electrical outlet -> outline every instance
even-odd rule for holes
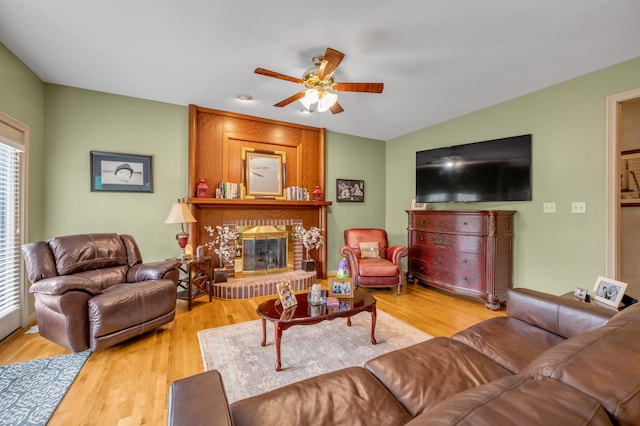
[[[546,202],[544,203],[543,204],[543,212],[546,213],[556,213],[556,203],[554,202]]]
[[[579,213],[581,214],[586,213],[586,202],[572,202],[571,205],[571,212],[574,213]]]

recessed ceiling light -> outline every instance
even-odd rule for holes
[[[240,94],[236,97],[240,100],[246,102],[252,101],[254,99],[253,96],[252,96],[248,94]]]

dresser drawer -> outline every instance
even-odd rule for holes
[[[411,231],[411,237],[409,246],[412,251],[422,248],[427,248],[431,252],[443,250],[451,252],[458,252],[482,254],[485,249],[485,238],[480,236],[447,234],[441,233],[433,233],[422,231]]]
[[[452,268],[469,268],[474,269],[483,268],[485,264],[485,257],[483,253],[475,253],[457,252],[435,249],[432,247],[415,245],[410,248],[409,258],[424,262]]]
[[[483,237],[464,235],[429,233],[426,236],[425,246],[431,251],[442,250],[452,252],[457,252],[481,254],[484,253],[485,239]]]
[[[435,284],[441,284],[473,290],[484,291],[484,267],[475,269],[469,268],[450,268],[421,261],[416,259],[412,264],[412,272],[419,277],[422,276],[425,282]]]
[[[434,231],[486,234],[487,230],[487,219],[483,216],[472,214],[414,214],[411,217],[410,227],[414,229]]]

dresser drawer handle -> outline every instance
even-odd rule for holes
[[[420,241],[424,241],[424,237],[422,236],[421,236],[417,239]]]
[[[463,225],[466,226],[468,225],[468,222],[464,221],[466,222],[463,222]]]
[[[426,222],[426,220],[425,219],[421,219],[420,222],[420,224],[425,224]]]
[[[462,262],[463,264],[467,264],[467,259],[463,259]]]

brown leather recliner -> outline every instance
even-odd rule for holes
[[[356,286],[369,287],[390,287],[397,286],[397,294],[400,294],[404,280],[403,272],[400,264],[401,258],[408,255],[408,249],[403,246],[388,246],[387,234],[385,230],[372,228],[356,228],[343,231],[345,244],[340,251],[341,255],[348,259],[350,270]]]
[[[62,346],[77,352],[89,349],[94,351],[108,347],[172,321],[175,315],[177,284],[180,262],[176,260],[156,262],[144,264],[139,248],[131,235],[105,234],[86,234],[57,237],[49,240],[29,243],[22,246],[22,253],[26,264],[28,277],[31,282],[30,292],[34,293],[36,314],[39,331],[42,336]]]

